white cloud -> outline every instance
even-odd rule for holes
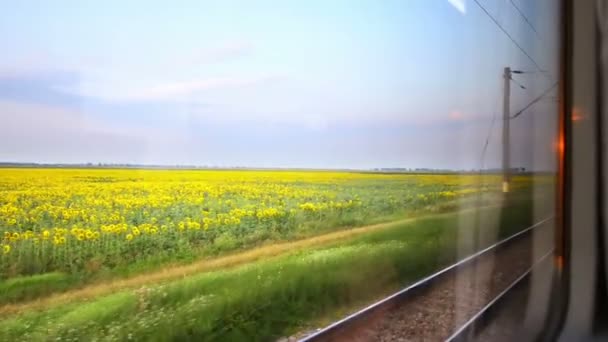
[[[143,60],[133,60],[128,57],[116,59],[110,59],[92,56],[67,57],[63,58],[47,53],[21,56],[13,60],[0,57],[0,80],[47,80],[49,85],[55,90],[74,95],[80,95],[108,101],[180,101],[196,92],[214,89],[226,89],[251,85],[262,82],[276,76],[232,75],[207,77],[198,76],[206,64],[220,63],[249,55],[254,49],[254,45],[247,41],[227,41],[222,44],[188,51],[173,51],[173,55]],[[69,77],[69,82],[59,79]]]
[[[164,160],[168,162],[173,158],[184,154],[184,149],[192,138],[190,128],[185,125],[173,125],[171,129],[159,127],[147,127],[141,123],[136,125],[123,122],[120,118],[111,119],[103,116],[94,116],[80,109],[0,100],[0,160],[5,161],[91,162],[146,162],[154,159],[162,152]]]
[[[193,81],[167,83],[154,86],[132,92],[129,97],[135,100],[183,100],[184,98],[202,91],[220,89],[227,89],[245,87],[265,82],[277,78],[270,76],[262,76],[258,77],[233,77],[211,78]]]
[[[0,128],[0,135],[5,135],[12,132],[25,136],[44,135],[48,136],[70,134],[77,132],[85,134],[100,134],[120,136],[143,140],[149,139],[160,140],[164,138],[174,138],[179,135],[169,137],[166,131],[156,130],[139,125],[135,126],[126,124],[120,121],[114,122],[105,119],[100,115],[94,116],[82,110],[75,108],[67,108],[58,106],[46,105],[0,100],[0,120],[3,124]]]
[[[283,79],[283,76],[267,75],[268,76],[232,77],[223,77],[207,78],[198,80],[158,83],[153,85],[138,83],[121,82],[118,80],[105,80],[82,82],[73,86],[58,86],[54,89],[67,93],[99,99],[110,102],[201,102],[194,98],[200,98],[203,92],[212,90],[227,89],[235,89],[262,84]]]

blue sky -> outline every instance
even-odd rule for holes
[[[479,168],[481,151],[495,113],[501,108],[503,66],[533,71],[535,67],[471,0],[329,1],[102,1],[6,2],[0,6],[0,43],[4,52],[0,57],[0,160],[50,162],[105,162],[228,166],[352,168],[393,167]],[[557,75],[555,3],[549,0],[531,2],[515,1],[535,26],[536,34],[507,0],[480,1],[547,73],[524,75],[517,79],[528,89],[513,88],[512,108],[520,108],[551,85]],[[555,102],[544,101],[513,123],[513,164],[540,169],[552,169]],[[496,167],[500,160],[500,119],[493,126],[486,167]]]

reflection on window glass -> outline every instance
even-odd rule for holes
[[[548,256],[552,251],[558,152],[558,2],[510,0],[388,1],[188,1],[174,4],[138,1],[12,3],[0,13],[0,186],[0,341],[184,341],[294,341],[300,339],[351,341],[443,340],[458,332],[495,297],[525,274],[529,282],[513,291],[504,311],[477,338],[487,340],[510,339],[515,326],[529,334],[539,329],[547,308],[552,270]],[[451,269],[374,317],[363,311],[356,324],[347,321],[334,331],[318,330],[473,255],[476,261]]]

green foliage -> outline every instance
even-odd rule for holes
[[[18,277],[13,278],[0,282],[0,304],[33,299],[55,292],[62,291],[72,286],[77,280],[75,277],[62,273],[55,272],[38,275]]]

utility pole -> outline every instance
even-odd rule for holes
[[[528,74],[529,72],[518,70],[513,70],[509,67],[505,67],[503,74],[503,92],[504,90],[503,99],[503,123],[502,142],[503,146],[502,155],[502,164],[503,174],[502,189],[504,193],[508,193],[510,189],[510,120],[520,116],[523,112],[546,96],[552,89],[556,87],[558,83],[556,82],[539,96],[532,101],[522,109],[512,116],[510,114],[510,83],[512,80],[512,74]],[[516,82],[522,89],[526,89],[524,86]]]
[[[503,178],[502,187],[504,193],[509,192],[510,184],[510,84],[512,71],[510,67],[505,67],[503,76],[504,80],[503,111],[503,119],[502,142],[503,146],[502,157]]]

